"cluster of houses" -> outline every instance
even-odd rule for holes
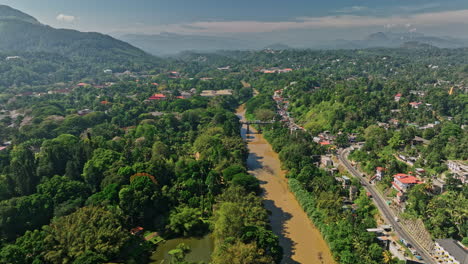
[[[406,196],[408,192],[413,186],[424,183],[421,179],[426,176],[426,171],[422,168],[415,168],[415,173],[411,172],[407,174],[401,173],[395,174],[393,177],[392,187],[397,191],[397,195],[395,201],[399,204],[403,203],[407,196]],[[452,160],[446,161],[446,163],[450,172],[454,175],[454,178],[459,179],[463,185],[468,183],[468,161]],[[377,167],[374,175],[370,179],[370,183],[374,182],[381,181],[385,175],[386,169],[382,167]],[[445,186],[445,182],[437,177],[434,177],[432,183],[433,191],[442,192]],[[406,161],[408,163],[413,161],[407,158]],[[399,155],[400,158],[405,156]],[[409,158],[415,159],[415,157],[411,157]]]
[[[288,73],[293,71],[293,69],[291,68],[284,68],[272,67],[274,68],[262,69],[261,68],[260,72],[265,73]]]
[[[288,126],[291,131],[300,130],[306,131],[303,127],[296,124],[288,111],[289,105],[289,101],[285,98],[283,97],[283,93],[284,89],[274,91],[273,99],[276,103],[277,110],[278,116],[279,114],[281,118],[281,122],[284,122]]]
[[[225,96],[229,96],[233,94],[233,90],[229,89],[225,89],[221,90],[203,90],[200,95],[200,96],[205,97]]]
[[[333,144],[336,139],[336,136],[332,135],[329,131],[325,131],[323,132],[318,134],[317,136],[313,137],[313,141],[323,146],[328,146]]]
[[[157,100],[157,101],[161,100],[165,100],[169,98],[184,99],[188,99],[195,95],[196,95],[197,92],[195,88],[193,88],[188,91],[183,91],[179,93],[181,94],[177,96],[173,96],[173,91],[165,91],[158,93],[153,94],[152,96],[145,100],[146,102],[151,101]],[[227,96],[233,95],[233,90],[229,89],[224,89],[222,90],[203,90],[200,94],[200,96],[205,97]]]
[[[24,92],[17,95],[18,96],[28,96],[41,97],[41,96],[58,94],[65,95],[70,94],[76,88],[91,86],[95,88],[100,88],[100,89],[112,86],[115,83],[109,82],[108,82],[102,85],[94,85],[82,82],[81,82],[73,86],[68,88],[64,88],[52,90],[50,90],[46,92]]]

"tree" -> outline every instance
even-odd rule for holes
[[[170,230],[176,235],[181,235],[185,237],[194,236],[199,236],[206,232],[207,227],[204,223],[201,217],[202,213],[200,209],[183,206],[179,206],[172,211],[169,217],[169,223],[167,227]]]
[[[162,198],[160,189],[149,177],[137,177],[131,184],[122,188],[119,193],[119,206],[125,214],[129,216],[132,224],[141,223],[151,223],[154,219],[158,212],[162,211]]]
[[[259,109],[255,111],[255,117],[262,121],[272,121],[276,114],[275,113],[275,112],[269,109]]]
[[[390,138],[388,142],[389,146],[393,149],[398,149],[404,144],[404,140],[403,140],[400,132],[398,131],[393,134],[392,138]]]
[[[71,215],[56,219],[51,225],[44,227],[45,237],[45,242],[48,248],[43,252],[45,261],[52,263],[57,263],[72,262],[76,260],[83,260],[83,255],[96,257],[101,256],[105,257],[105,262],[114,259],[121,255],[131,238],[130,233],[122,227],[123,219],[114,212],[111,212],[99,207],[85,207],[80,209]]]
[[[245,173],[241,173],[234,175],[231,182],[233,185],[237,185],[241,186],[248,192],[252,192],[258,194],[261,192],[259,180],[255,177],[249,174]]]
[[[52,216],[53,212],[53,204],[50,198],[44,195],[34,194],[33,195],[14,198],[0,202],[0,233],[3,238],[10,240],[22,234],[28,230],[32,230],[40,227],[48,223]]]
[[[91,192],[89,188],[85,183],[71,180],[64,176],[59,176],[58,175],[46,180],[42,184],[38,185],[37,190],[39,194],[45,195],[51,198],[55,205],[58,205],[69,200],[80,198],[84,200],[89,196]]]
[[[11,154],[11,164],[10,162],[11,177],[15,185],[15,191],[20,195],[25,195],[32,194],[36,186],[40,179],[36,175],[35,171],[36,167],[36,164],[34,155],[29,147],[21,145],[14,148]]]
[[[220,246],[220,250],[216,251],[214,254],[212,262],[214,264],[223,264],[227,263],[232,264],[273,264],[274,262],[273,257],[265,255],[262,249],[258,248],[255,242],[247,244],[237,241],[231,244],[227,244]]]
[[[94,151],[91,159],[85,164],[83,172],[83,177],[87,183],[91,185],[94,191],[100,190],[99,189],[100,184],[104,177],[104,172],[111,168],[114,162],[118,161],[120,154],[112,150],[105,149],[99,148]]]
[[[345,147],[349,146],[349,142],[348,135],[347,133],[339,133],[336,138],[336,142],[337,146],[341,148],[345,148]]]

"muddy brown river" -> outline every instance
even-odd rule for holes
[[[265,208],[271,212],[270,221],[274,233],[279,236],[279,241],[284,250],[283,264],[332,264],[336,263],[333,259],[329,248],[318,230],[311,222],[293,195],[289,190],[285,176],[285,171],[281,170],[279,157],[272,149],[269,143],[265,140],[261,134],[257,134],[256,130],[250,127],[250,133],[246,134],[246,126],[244,125],[241,132],[242,136],[248,143],[249,154],[247,162],[249,172],[258,178],[264,191],[263,197]],[[245,120],[245,110],[243,105],[237,111],[237,115],[243,120]]]

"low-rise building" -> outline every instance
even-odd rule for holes
[[[455,178],[460,179],[464,185],[468,182],[468,161],[464,160],[450,160],[446,162],[447,166],[451,173],[453,173]]]
[[[334,166],[333,159],[332,161],[331,157],[327,156],[321,156],[321,164],[325,167],[329,167]]]
[[[381,167],[377,167],[376,170],[375,176],[375,180],[380,181],[381,181],[385,174],[385,168]]]
[[[422,183],[420,180],[415,177],[411,175],[400,173],[395,175],[394,176],[394,180],[392,183],[393,188],[397,190],[398,191],[396,199],[398,203],[405,201],[406,197],[406,193],[414,186]]]
[[[79,110],[77,113],[78,115],[83,116],[88,114],[92,112],[92,110],[88,109],[82,109],[84,110]]]
[[[166,98],[167,97],[163,94],[159,93],[157,94],[155,94],[149,98],[147,99],[150,100],[165,100]]]
[[[395,95],[394,98],[395,102],[399,102],[402,96],[402,95],[403,94],[399,93]]]
[[[435,242],[436,245],[434,251],[434,256],[439,263],[450,264],[468,264],[468,251],[466,247],[465,247],[459,242],[453,239],[436,239]]]
[[[419,107],[422,103],[420,102],[411,102],[409,103],[412,108],[418,109]]]
[[[401,192],[405,193],[406,192],[412,187],[417,184],[421,184],[422,182],[414,176],[402,173],[401,173],[394,175],[394,180],[392,183],[395,189],[396,189]]]
[[[226,89],[222,90],[217,90],[219,91],[213,90],[203,90],[200,96],[205,97],[225,96],[228,96],[233,94],[232,90],[230,89]]]

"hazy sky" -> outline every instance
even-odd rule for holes
[[[322,39],[347,38],[353,37],[358,38],[372,32],[390,30],[423,32],[427,34],[468,38],[468,0],[327,0],[178,0],[0,0],[0,4],[5,4],[34,16],[43,23],[62,28],[70,28],[85,31],[96,31],[106,33],[152,33],[168,32],[188,34],[218,35],[266,34],[273,32],[280,35],[292,32],[305,32],[313,34]]]

